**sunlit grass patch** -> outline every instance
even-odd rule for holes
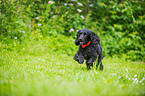
[[[24,96],[28,95],[37,96],[71,96],[69,95],[78,96],[82,95],[85,96],[91,95],[89,96],[103,95],[101,96],[108,95],[106,96],[118,95],[122,96],[127,95],[145,95],[145,90],[144,92],[145,86],[145,64],[138,62],[126,61],[125,59],[112,57],[107,57],[107,56],[103,59],[104,69],[103,71],[97,70],[96,71],[95,66],[90,70],[86,70],[86,66],[84,62],[84,64],[79,64],[73,60],[73,56],[76,51],[75,47],[72,52],[71,50],[71,55],[67,53],[70,49],[66,49],[66,52],[62,50],[62,46],[60,46],[63,42],[58,41],[56,45],[51,42],[46,41],[50,38],[45,38],[47,39],[36,41],[32,41],[19,45],[15,49],[11,50],[8,49],[0,53],[0,96],[6,95],[15,96]],[[67,48],[73,44],[66,44]],[[72,39],[67,39],[68,42],[72,42]],[[53,46],[47,46],[48,43]],[[59,48],[56,52],[55,48]],[[59,45],[60,47],[55,47]]]

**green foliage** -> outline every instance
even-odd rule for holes
[[[125,1],[123,1],[118,4],[112,1],[110,1],[108,5],[104,6],[109,11],[107,19],[104,23],[105,26],[103,26],[104,30],[108,31],[104,34],[106,35],[110,35],[115,39],[112,39],[112,41],[110,45],[112,45],[110,49],[112,49],[110,52],[111,55],[116,54],[126,53],[127,57],[128,58],[134,60],[140,59],[144,60],[145,51],[144,48],[145,47],[144,42],[145,38],[144,31],[145,30],[143,26],[144,26],[145,18],[144,18],[145,16],[143,7],[144,5],[140,3],[144,3],[145,2],[134,1],[134,3]],[[118,43],[120,44],[117,44]]]
[[[120,96],[129,95],[145,95],[145,70],[144,72],[145,66],[144,64],[145,60],[145,36],[144,32],[145,28],[145,4],[144,0],[141,1],[137,0],[89,0],[56,0],[52,1],[46,0],[1,0],[0,3],[0,69],[0,96],[39,96],[76,96],[85,96],[92,95],[90,96],[103,95],[122,95]],[[96,70],[94,66],[92,70],[88,71],[85,64],[79,65],[73,59],[74,54],[77,52],[78,47],[74,43],[75,37],[77,30],[85,28],[96,33],[101,39],[101,44],[103,48],[103,54],[107,57],[103,59],[104,68],[103,72]],[[130,60],[136,60],[136,62],[128,61]]]
[[[145,28],[145,2],[138,0],[96,0],[98,1],[92,0],[83,0],[79,1],[75,0],[65,0],[61,1],[53,0],[55,1],[43,0],[30,0],[26,1],[22,0],[2,0],[0,6],[1,10],[0,15],[0,22],[1,20],[0,29],[0,38],[1,44],[7,45],[10,50],[12,46],[16,40],[21,44],[25,40],[35,38],[35,40],[49,37],[53,38],[59,34],[62,34],[71,38],[75,39],[76,31],[80,29],[86,28],[93,31],[98,35],[99,35],[101,39],[101,43],[103,47],[103,51],[105,56],[110,56],[117,55],[120,57],[126,55],[126,59],[136,60],[140,60],[145,61],[145,48],[144,50],[145,44],[144,45],[145,36],[144,32]],[[65,49],[67,49],[67,45]]]

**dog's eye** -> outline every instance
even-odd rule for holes
[[[86,33],[83,34],[86,35]]]

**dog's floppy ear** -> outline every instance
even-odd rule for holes
[[[75,43],[78,47],[79,44],[79,37],[80,29],[77,33]]]
[[[91,34],[89,34],[91,42],[94,44],[96,44],[100,43],[101,39],[100,41],[99,35],[98,37],[94,32],[90,31],[88,32]]]

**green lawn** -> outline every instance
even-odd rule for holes
[[[103,71],[95,70],[95,66],[90,70],[86,70],[85,64],[79,64],[73,60],[73,56],[77,48],[75,47],[71,49],[66,48],[67,52],[61,50],[61,52],[57,51],[57,48],[52,48],[59,45],[59,48],[70,46],[74,39],[68,39],[68,44],[63,45],[62,43],[51,46],[46,44],[49,43],[53,44],[53,43],[45,39],[39,41],[23,42],[23,44],[16,44],[14,49],[5,48],[7,45],[1,43],[0,62],[0,96],[102,96],[128,96],[141,95],[141,96],[145,95],[145,63],[128,61],[124,59],[112,57],[106,57],[103,59],[104,69]]]

